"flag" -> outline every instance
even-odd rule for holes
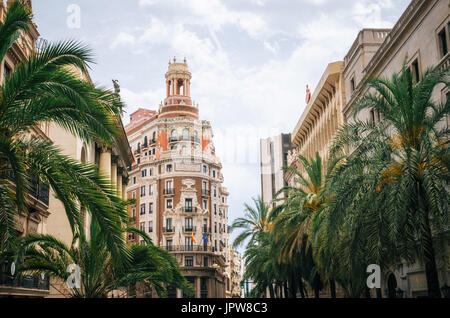
[[[202,239],[205,245],[206,244],[207,244],[209,240],[208,237],[207,233],[205,232],[204,231]]]
[[[196,240],[193,233],[192,232],[191,237],[192,240],[195,244],[196,242]]]

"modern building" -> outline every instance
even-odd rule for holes
[[[449,46],[450,42],[450,4],[448,0],[413,0],[391,30],[362,30],[358,36],[344,60],[344,68],[343,73],[346,94],[343,110],[344,121],[353,122],[353,116],[352,107],[360,96],[364,95],[367,91],[362,85],[367,78],[374,77],[385,77],[389,78],[395,73],[400,72],[404,63],[411,69],[415,81],[419,81],[426,69],[433,66],[448,68],[450,64]],[[424,266],[420,264],[408,266],[404,263],[400,263],[383,273],[381,285],[382,292],[384,297],[415,297],[427,295],[427,285]],[[450,255],[447,251],[449,246],[449,232],[436,234],[436,248],[439,279],[442,286],[450,286]],[[442,84],[435,89],[432,97],[435,102],[446,102],[450,96],[450,91]],[[358,120],[368,120],[376,123],[382,118],[374,111],[367,110],[358,114]],[[448,126],[449,122],[447,117],[447,121],[440,124]]]
[[[121,129],[116,144],[111,148],[105,148],[101,143],[97,142],[88,145],[79,138],[53,122],[39,124],[31,129],[30,136],[38,137],[53,143],[66,155],[81,162],[97,164],[104,175],[110,177],[112,184],[117,185],[118,196],[125,198],[125,186],[127,182],[128,172],[126,168],[132,163],[133,158],[123,126],[121,118],[117,115],[116,122]],[[70,245],[72,241],[72,231],[66,215],[63,203],[55,198],[55,194],[53,190],[44,184],[36,180],[32,185],[28,198],[28,209],[17,219],[17,228],[19,235],[25,235],[31,233],[47,234],[52,235]],[[0,264],[0,296],[47,297],[64,297],[64,284],[45,275],[25,276],[10,275],[10,263]],[[39,33],[36,25],[32,24],[29,30],[20,36],[7,53],[6,58],[0,63],[0,80],[2,81],[20,62],[25,61],[40,47],[39,43],[45,44],[45,40],[39,37]],[[4,20],[7,9],[15,0],[8,0],[6,7],[0,0],[0,21]],[[89,214],[85,214],[85,221],[86,231],[89,227]],[[32,1],[27,1],[28,6],[32,9]],[[84,80],[92,82],[89,77],[83,77]],[[80,71],[79,75],[83,76]]]
[[[212,128],[209,122],[200,119],[198,105],[193,104],[190,93],[191,76],[186,61],[179,63],[174,59],[169,65],[166,75],[166,97],[157,112],[140,108],[130,116],[130,122],[125,128],[136,160],[129,168],[129,182],[127,188],[127,197],[135,199],[136,203],[129,208],[129,212],[135,223],[136,227],[147,232],[155,243],[171,252],[180,264],[183,275],[195,286],[195,298],[215,297],[224,298],[228,279],[226,270],[230,257],[228,251],[228,208],[227,201],[228,193],[223,184],[222,165],[215,153]],[[183,297],[182,292],[169,287],[169,297]],[[143,242],[138,236],[130,235],[128,239],[130,244],[138,244]]]
[[[288,153],[293,148],[291,144],[291,134],[281,134],[276,136],[260,140],[260,155],[261,177],[261,188],[262,198],[266,205],[270,205],[274,206],[279,203],[271,201],[277,198],[275,194],[288,184],[283,180],[286,173],[282,168],[288,166]],[[280,194],[279,198],[283,198],[285,194]]]

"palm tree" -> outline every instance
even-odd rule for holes
[[[349,244],[355,244],[357,239],[366,236],[368,245],[366,249],[373,260],[389,259],[394,261],[400,258],[410,263],[419,260],[424,261],[429,297],[441,297],[436,261],[436,251],[433,237],[449,227],[448,207],[449,158],[449,131],[444,122],[449,115],[450,101],[443,103],[436,103],[432,98],[433,90],[441,84],[448,88],[449,69],[429,68],[419,82],[415,84],[410,70],[404,65],[400,74],[394,74],[391,79],[377,78],[369,80],[366,85],[371,91],[359,100],[354,110],[356,115],[363,110],[370,110],[379,113],[382,119],[378,124],[357,120],[340,128],[330,154],[347,155],[346,161],[336,173],[332,187],[343,196],[332,210],[331,216],[334,226],[351,225],[351,230],[354,234],[349,240]],[[348,149],[354,149],[352,153],[348,156]],[[350,212],[349,204],[354,210]]]
[[[121,111],[123,105],[116,94],[101,88],[97,88],[75,75],[76,70],[87,76],[87,63],[92,62],[92,55],[90,50],[82,44],[72,41],[50,44],[43,50],[30,56],[29,60],[18,64],[10,75],[6,77],[0,87],[0,253],[12,247],[15,230],[15,218],[26,210],[26,194],[30,188],[32,180],[43,183],[51,187],[59,200],[63,203],[73,233],[82,231],[81,209],[88,211],[97,222],[105,235],[110,252],[117,260],[128,261],[130,256],[123,258],[120,254],[127,253],[120,224],[125,221],[127,214],[123,202],[115,197],[114,188],[99,174],[96,166],[81,164],[61,154],[60,150],[48,141],[30,138],[29,130],[41,123],[54,122],[88,143],[99,142],[108,146],[115,142],[118,130],[115,118]],[[10,7],[3,22],[0,26],[0,61],[4,59],[7,51],[22,32],[27,31],[32,21],[31,11],[20,1],[16,1]]]
[[[237,229],[242,229],[242,231],[236,238],[233,243],[233,248],[236,248],[243,244],[249,237],[250,239],[248,244],[252,244],[256,237],[259,233],[266,232],[270,230],[271,225],[269,221],[269,209],[261,197],[255,198],[253,200],[255,207],[252,207],[246,203],[245,206],[245,212],[244,217],[241,217],[234,220],[229,231],[233,231]]]
[[[296,176],[296,181],[301,187],[286,187],[279,191],[278,195],[282,193],[286,194],[286,198],[277,199],[278,201],[283,200],[283,203],[275,208],[272,212],[271,219],[274,223],[273,232],[283,243],[281,250],[280,258],[290,260],[296,255],[301,258],[301,262],[304,268],[304,273],[310,273],[306,277],[315,291],[315,296],[319,298],[319,292],[322,287],[322,282],[320,278],[320,272],[313,259],[315,256],[315,246],[311,244],[311,238],[316,236],[312,230],[317,228],[316,224],[321,220],[323,210],[329,199],[329,192],[326,187],[326,182],[339,160],[333,160],[329,163],[327,171],[325,175],[323,173],[323,166],[321,156],[317,152],[315,158],[309,160],[301,155],[298,155],[306,174],[304,175],[294,168],[288,167],[284,169],[292,171]],[[334,281],[332,278],[330,282],[331,290],[331,294],[335,295],[335,286]],[[322,269],[322,274],[326,274],[326,265]]]
[[[64,243],[49,235],[30,234],[22,238],[17,252],[16,259],[20,272],[33,274],[40,273],[48,273],[66,282],[71,274],[68,270],[75,264],[80,268],[81,279],[79,288],[75,287],[67,288],[68,297],[91,298],[106,297],[114,290],[140,283],[153,287],[161,298],[167,296],[166,289],[167,285],[182,289],[187,294],[193,294],[193,288],[181,274],[177,261],[166,251],[153,245],[150,239],[146,233],[135,229],[127,229],[127,231],[136,233],[145,239],[146,244],[127,247],[131,256],[131,261],[127,267],[117,266],[117,259],[113,259],[105,240],[104,235],[97,222],[93,221],[90,225],[89,238],[83,233],[76,234],[70,247]]]

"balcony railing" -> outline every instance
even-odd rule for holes
[[[196,226],[183,226],[183,231],[184,233],[189,232],[194,232],[195,234],[196,230]]]
[[[197,212],[197,207],[183,207],[182,210],[182,212],[187,213]]]
[[[171,226],[173,227],[163,227],[163,233],[174,233],[175,231],[175,226]]]
[[[164,192],[163,190],[164,195],[174,195],[175,191],[175,189],[173,188],[166,188],[165,190],[164,188]]]
[[[170,246],[166,246],[164,247],[167,251],[178,252],[186,252],[184,251],[192,252],[190,251],[197,252],[215,252],[214,247],[209,246],[195,245],[174,245]]]
[[[170,137],[169,140],[169,142],[174,142],[178,141],[178,137]]]
[[[202,189],[202,196],[210,196],[210,190],[204,189]]]

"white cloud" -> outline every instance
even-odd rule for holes
[[[134,44],[136,40],[134,36],[128,33],[124,32],[120,32],[114,40],[110,46],[111,49],[114,49],[119,46],[124,45],[132,45]]]

